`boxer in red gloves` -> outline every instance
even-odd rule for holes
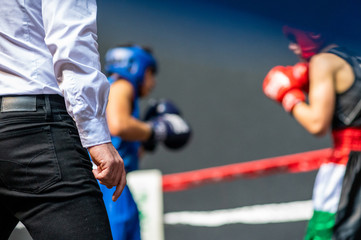
[[[361,61],[360,55],[347,49],[331,43],[321,34],[290,26],[284,26],[283,31],[290,42],[289,49],[299,56],[302,62],[292,67],[277,66],[268,73],[263,84],[264,93],[273,100],[281,104],[286,111],[291,113],[296,120],[310,133],[317,136],[322,136],[331,130],[333,139],[333,154],[322,164],[316,178],[313,193],[313,201],[314,213],[309,223],[305,239],[321,240],[332,239],[352,240],[361,239],[361,69],[360,65]]]

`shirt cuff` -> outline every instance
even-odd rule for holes
[[[111,138],[108,127],[106,119],[93,119],[88,121],[77,123],[77,126],[79,133],[81,141],[83,147],[87,148],[93,146],[111,142]]]

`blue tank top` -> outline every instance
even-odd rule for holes
[[[356,54],[345,48],[338,47],[330,50],[328,52],[336,55],[348,62],[352,68],[355,76],[355,80],[349,89],[344,92],[340,94],[336,94],[336,102],[332,125],[332,129],[341,129],[349,127],[361,127],[361,64],[361,57],[357,54]]]
[[[120,138],[121,137],[115,136],[111,136],[111,139],[112,143],[120,155],[123,159],[126,172],[131,172],[129,171],[137,170],[139,167],[139,158],[138,154],[141,143],[138,141],[125,141]],[[133,102],[132,111],[132,116],[138,119],[140,118],[139,102],[137,101],[139,100],[137,96],[135,96],[135,98]],[[116,80],[110,77],[109,76],[108,80],[111,85],[115,81]]]

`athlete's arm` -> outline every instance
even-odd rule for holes
[[[134,96],[134,92],[133,87],[128,81],[120,79],[112,84],[110,88],[109,100],[107,108],[107,119],[110,132],[114,136],[118,136],[125,140],[130,141],[143,141],[148,140],[152,132],[150,125],[135,118],[131,115],[132,111],[132,105]]]
[[[323,53],[314,56],[311,60],[309,67],[309,79],[310,83],[309,94],[309,103],[301,102],[294,107],[292,113],[296,120],[309,132],[314,135],[319,136],[325,135],[331,126],[335,103],[335,85],[337,73],[339,71],[342,64],[338,56],[328,53]]]

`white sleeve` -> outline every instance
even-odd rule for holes
[[[109,132],[105,116],[105,112],[108,99],[109,89],[109,84],[105,76],[101,74],[97,40],[97,30],[96,21],[97,9],[96,0],[68,0],[64,1],[50,0],[42,0],[42,7],[43,21],[45,33],[45,41],[53,57],[54,70],[56,79],[64,96],[68,112],[76,122],[79,132],[83,147],[88,147],[111,141]]]

